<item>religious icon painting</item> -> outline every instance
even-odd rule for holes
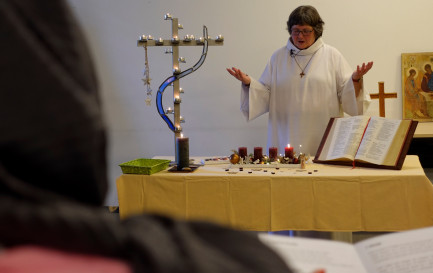
[[[413,119],[422,122],[429,122],[433,121],[433,79],[432,75],[433,61],[433,52],[427,52],[425,53],[402,53],[401,60],[403,105],[403,118]]]

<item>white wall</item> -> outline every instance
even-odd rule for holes
[[[174,155],[173,134],[158,114],[154,102],[149,106],[145,105],[145,88],[142,81],[144,65],[144,49],[135,44],[141,34],[167,39],[171,38],[171,22],[163,19],[165,13],[171,13],[185,28],[179,32],[180,38],[187,34],[202,36],[202,26],[206,25],[212,38],[221,33],[225,39],[223,47],[209,47],[208,58],[199,70],[179,81],[185,93],[182,97],[181,114],[186,120],[182,130],[190,139],[190,156],[228,155],[239,146],[266,146],[267,115],[247,123],[239,111],[239,83],[225,72],[226,67],[236,66],[246,71],[252,76],[258,78],[272,52],[286,43],[288,36],[286,24],[289,13],[299,5],[309,4],[316,7],[325,22],[324,41],[339,49],[355,69],[356,65],[371,60],[375,62],[374,67],[364,79],[365,88],[375,94],[378,90],[378,81],[385,81],[385,92],[398,92],[398,98],[386,100],[386,117],[402,118],[400,53],[433,52],[433,37],[431,33],[433,1],[429,0],[395,1],[387,0],[380,1],[372,0],[357,1],[351,0],[316,1],[274,0],[263,1],[249,0],[68,0],[83,27],[96,62],[109,132],[109,175],[111,190],[107,197],[106,205],[117,205],[115,180],[121,173],[119,163],[141,157],[148,158],[158,155]],[[149,48],[150,72],[154,94],[161,83],[171,72],[171,55],[163,54],[164,48]],[[194,64],[201,54],[201,47],[182,47],[179,55],[187,58],[187,64],[181,66],[182,70]],[[378,115],[378,104],[375,100],[367,114]],[[167,87],[164,98],[171,98],[171,89]],[[171,106],[164,101],[164,107]]]

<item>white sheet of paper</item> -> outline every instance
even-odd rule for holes
[[[356,252],[355,248],[351,244],[342,242],[316,239],[312,239],[277,235],[264,234],[259,234],[259,239],[281,256],[296,273],[310,273],[318,269],[325,269],[326,273],[367,273]]]

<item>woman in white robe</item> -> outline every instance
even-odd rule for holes
[[[342,55],[337,49],[324,43],[321,37],[324,23],[315,8],[310,6],[300,6],[292,12],[287,23],[288,29],[291,35],[286,46],[279,49],[273,54],[259,80],[254,79],[235,67],[227,69],[229,73],[242,82],[241,103],[241,110],[249,121],[265,113],[269,113],[268,134],[267,147],[278,147],[280,152],[289,144],[294,147],[297,151],[314,156],[318,148],[324,132],[330,118],[342,116],[344,112],[350,115],[359,115],[363,113],[363,103],[369,100],[368,94],[363,92],[361,78],[372,68],[372,62],[358,66],[354,73]],[[302,151],[298,150],[302,144]]]

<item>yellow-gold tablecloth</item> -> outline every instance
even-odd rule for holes
[[[204,166],[191,173],[181,173],[164,171],[151,175],[141,175],[123,174],[117,180],[117,186],[120,218],[125,218],[134,214],[147,213],[156,213],[183,219],[211,221],[237,229],[261,231],[296,230],[339,231],[398,231],[429,226],[433,226],[433,187],[423,170],[417,156],[407,155],[402,170],[389,170],[317,164],[307,164],[307,170],[282,168],[278,170],[265,168],[247,169],[232,168],[226,172],[227,165],[216,165]]]

